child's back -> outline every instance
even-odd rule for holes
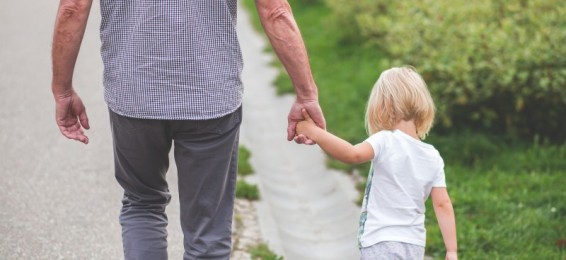
[[[373,173],[370,173],[371,181],[366,192],[367,219],[360,228],[362,232],[360,238],[361,247],[366,247],[384,241],[396,241],[425,246],[426,238],[426,233],[424,225],[425,202],[430,194],[432,187],[446,187],[443,166],[443,161],[438,152],[433,146],[420,141],[399,130],[383,130],[369,137],[366,142],[370,143],[374,150],[375,157],[372,161],[373,165]]]

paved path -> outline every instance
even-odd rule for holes
[[[0,210],[0,259],[121,259],[120,228],[117,219],[120,206],[121,191],[113,176],[111,140],[106,107],[102,95],[102,67],[99,54],[100,44],[98,34],[99,18],[98,1],[95,1],[73,81],[86,106],[92,129],[88,132],[91,142],[88,146],[66,140],[60,135],[54,123],[54,107],[50,89],[50,46],[57,1],[23,1],[5,1],[0,4]],[[271,83],[276,71],[267,67],[271,57],[261,52],[265,43],[251,28],[247,20],[241,20],[239,29],[246,63],[244,78],[246,84],[245,115],[241,141],[252,149],[252,161],[264,199],[259,205],[259,217],[263,234],[273,248],[288,259],[355,259],[355,231],[357,208],[353,203],[352,187],[346,177],[324,169],[324,157],[318,148],[294,145],[285,141],[286,115],[291,98],[276,98]],[[173,198],[169,208],[170,259],[181,259],[182,247],[176,186],[176,170],[173,163],[168,178]]]
[[[251,163],[256,172],[263,201],[258,204],[259,221],[265,238],[273,250],[291,260],[323,259],[330,260],[359,259],[356,240],[359,209],[354,203],[358,195],[350,179],[341,173],[325,169],[325,156],[317,146],[298,145],[286,141],[287,115],[293,101],[293,96],[277,97],[272,83],[278,72],[270,66],[273,55],[264,53],[266,39],[254,31],[249,24],[247,12],[240,12],[239,33],[244,59],[244,68],[243,77],[245,86],[244,107],[244,118],[241,137],[241,142],[252,151]]]
[[[113,178],[112,169],[112,151],[107,112],[102,98],[101,77],[101,65],[97,29],[99,22],[98,3],[94,8],[77,67],[77,73],[74,80],[76,88],[82,97],[92,124],[92,130],[88,133],[92,143],[86,146],[67,140],[60,135],[54,121],[54,105],[50,89],[50,47],[57,1],[3,1],[0,7],[0,164],[0,259],[119,259],[121,252],[120,234],[117,216],[120,205],[120,191]]]
[[[102,64],[99,52],[100,44],[98,29],[100,22],[99,2],[95,0],[76,69],[74,85],[86,105],[92,128],[88,133],[91,143],[85,146],[77,142],[70,141],[61,136],[54,122],[54,105],[50,89],[51,72],[50,55],[51,37],[58,1],[4,1],[0,6],[0,177],[0,259],[122,259],[122,253],[118,215],[121,203],[121,190],[113,176],[112,147],[106,106],[103,100],[102,77]],[[171,222],[169,226],[171,259],[181,259],[182,253],[181,234],[178,219],[178,202],[175,195],[168,212]],[[168,175],[172,193],[177,194],[174,166]]]

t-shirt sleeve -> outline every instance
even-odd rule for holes
[[[432,184],[432,187],[446,187],[445,175],[444,168],[444,163],[442,158],[439,158],[438,167],[439,170],[438,170],[434,180]]]
[[[379,154],[384,152],[385,142],[385,131],[381,131],[379,132],[374,134],[369,137],[364,141],[368,143],[372,146],[374,152],[374,156],[373,160],[377,159],[379,155]]]

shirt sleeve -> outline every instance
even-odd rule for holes
[[[374,156],[373,160],[375,160],[378,158],[379,154],[384,152],[385,144],[385,131],[381,131],[379,132],[374,134],[369,137],[364,141],[368,143],[372,146],[374,152]]]
[[[439,158],[439,164],[438,162],[439,169],[437,172],[437,173],[433,182],[432,187],[446,187],[445,175],[444,168],[444,163],[442,158]]]

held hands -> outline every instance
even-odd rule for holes
[[[307,137],[303,134],[297,133],[296,128],[298,123],[306,119],[305,113],[314,125],[320,128],[325,129],[326,125],[324,117],[321,109],[318,103],[318,101],[314,100],[302,101],[296,100],[292,106],[288,118],[288,130],[287,128],[288,136],[288,141],[294,140],[297,144],[305,144],[312,145],[316,143]],[[304,109],[304,113],[302,112]]]
[[[90,128],[86,111],[82,101],[75,91],[73,89],[69,95],[55,96],[56,106],[56,122],[62,134],[67,138],[79,141],[88,145],[89,139],[84,133],[83,128],[88,129]]]
[[[296,129],[297,136],[295,137],[295,141],[301,137],[306,139],[309,140],[313,141],[313,145],[314,144],[313,131],[315,131],[319,129],[315,122],[310,116],[306,109],[302,109],[301,111],[304,118],[304,120],[298,123]]]

